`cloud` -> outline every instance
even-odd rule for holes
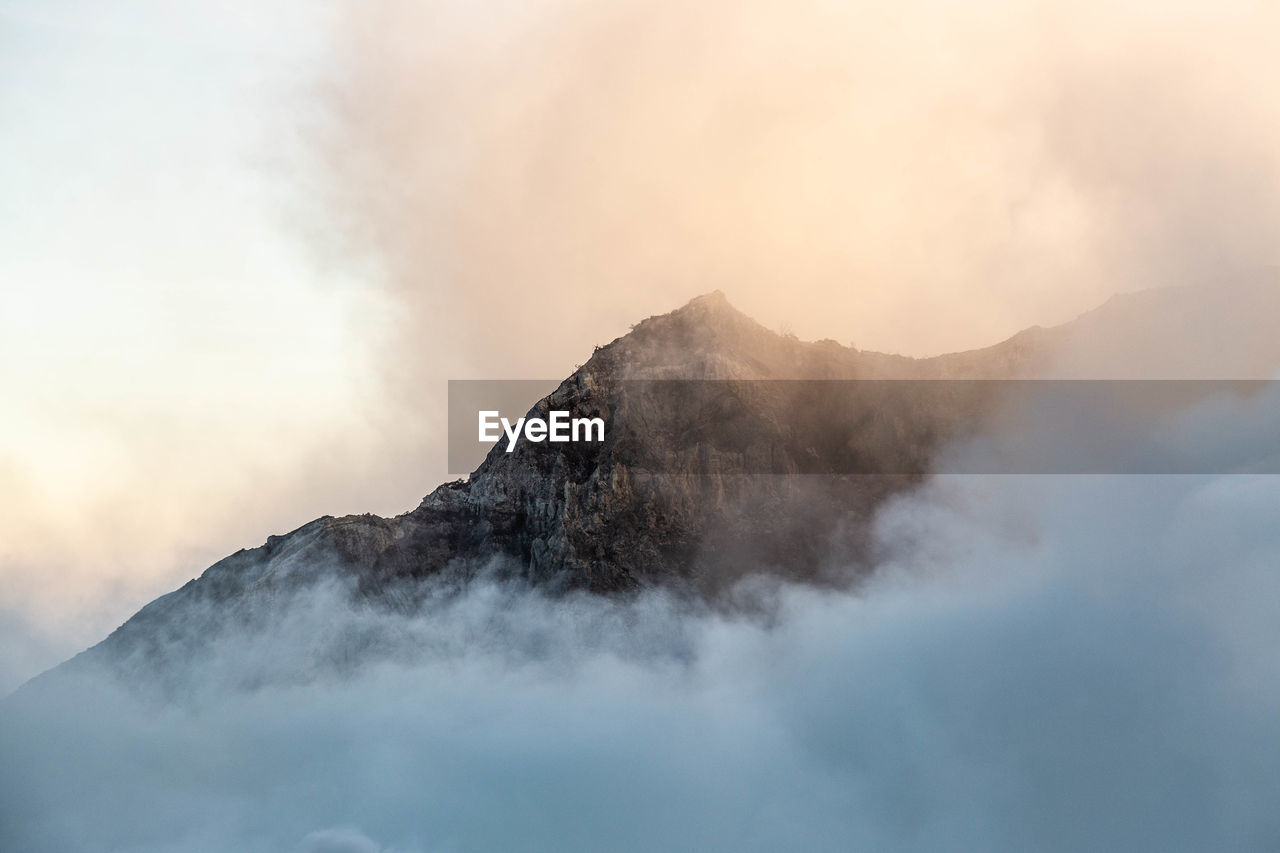
[[[473,376],[556,375],[583,356],[578,341],[607,339],[637,319],[718,287],[749,314],[809,338],[853,339],[863,348],[926,354],[987,345],[1030,325],[1062,322],[1123,290],[1196,281],[1213,283],[1278,262],[1273,249],[1280,229],[1280,112],[1255,84],[1276,72],[1275,54],[1261,34],[1275,29],[1275,12],[1255,3],[989,3],[976,6],[928,0],[887,3],[670,3],[492,2],[469,6],[392,2],[351,4],[338,39],[339,62],[331,74],[329,132],[318,134],[330,178],[324,210],[343,219],[351,245],[369,250],[401,311],[403,386],[413,388],[434,371]]]
[[[564,604],[486,583],[411,618],[380,617],[381,629],[414,652],[350,671],[249,690],[213,688],[186,703],[160,705],[91,678],[3,708],[2,841],[25,850],[275,850],[324,839],[406,850],[601,849],[880,849],[889,850],[1270,849],[1280,837],[1271,794],[1280,783],[1273,721],[1280,705],[1274,653],[1280,637],[1267,605],[1280,592],[1273,571],[1280,540],[1268,523],[1280,502],[1274,477],[947,477],[886,513],[881,531],[896,556],[870,587],[852,595],[786,588],[773,624],[688,610],[660,596],[630,606],[586,597]],[[282,624],[274,635],[227,642],[204,673],[224,686],[263,656],[289,659],[315,644],[314,625]],[[365,617],[330,600],[315,611],[331,638]]]
[[[286,158],[292,123],[283,117],[322,42],[317,4],[285,0],[260,4],[226,0],[172,15],[153,0],[14,0],[0,9],[0,80],[0,110],[7,116],[0,138],[0,382],[0,610],[17,613],[7,632],[29,623],[27,668],[2,678],[26,678],[104,635],[147,600],[179,584],[228,552],[326,512],[403,510],[417,502],[432,480],[396,472],[386,443],[365,415],[381,398],[364,394],[376,374],[364,315],[375,312],[340,275],[325,275],[282,222],[280,200],[290,185],[263,164]]]

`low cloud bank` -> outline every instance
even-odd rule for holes
[[[27,850],[333,851],[758,849],[1001,850],[1262,850],[1280,847],[1280,764],[1277,600],[1280,484],[1272,477],[948,477],[887,510],[880,531],[896,559],[857,595],[786,588],[770,622],[690,611],[658,595],[627,605],[587,598],[559,602],[487,582],[411,617],[379,617],[376,630],[396,648],[419,651],[297,683],[246,690],[221,688],[265,659],[285,662],[313,644],[306,619],[280,623],[269,636],[224,642],[205,664],[207,690],[191,702],[157,703],[90,676],[7,701],[0,716],[0,847]],[[340,631],[365,619],[332,596],[317,595],[309,614]]]

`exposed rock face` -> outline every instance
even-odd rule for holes
[[[546,588],[614,593],[662,584],[713,598],[750,572],[818,583],[849,584],[874,562],[867,533],[874,510],[886,497],[917,482],[940,444],[954,437],[984,404],[980,398],[958,400],[948,407],[883,409],[867,401],[852,433],[824,434],[821,383],[764,383],[755,380],[987,378],[1046,375],[1080,333],[1129,345],[1148,295],[1122,298],[1066,327],[1029,330],[989,349],[919,360],[846,348],[829,341],[807,343],[771,332],[732,308],[719,292],[637,325],[631,333],[602,348],[535,409],[563,409],[607,418],[606,439],[602,444],[520,444],[509,454],[499,444],[468,480],[441,485],[415,509],[394,519],[371,516],[326,517],[218,562],[197,579],[146,607],[87,655],[140,659],[180,658],[227,619],[270,619],[276,602],[323,577],[342,577],[366,600],[399,607],[412,606],[413,582],[431,577],[459,583],[492,566]],[[895,453],[883,474],[811,476],[804,472],[847,469],[831,463],[854,456],[874,462]],[[673,394],[663,380],[742,380],[681,386],[692,390]],[[1274,349],[1248,363],[1278,362]]]

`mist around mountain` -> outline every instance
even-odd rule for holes
[[[442,485],[404,516],[323,518],[230,557],[140,612],[100,644],[34,681],[0,704],[0,847],[27,850],[508,850],[512,849],[1267,850],[1280,844],[1276,647],[1279,488],[1273,476],[932,476],[976,430],[990,401],[979,397],[854,420],[859,430],[828,443],[795,444],[820,406],[800,380],[1088,378],[1271,378],[1280,360],[1274,287],[1122,295],[1065,327],[1028,330],[988,349],[918,360],[774,334],[713,293],[638,326],[596,353],[534,410],[598,411],[610,419],[603,445],[496,449],[467,480]],[[1279,402],[1266,393],[1239,401],[1195,404],[1168,428],[1228,429]],[[851,447],[873,462],[898,453],[887,473],[813,475],[818,462],[847,462]],[[672,400],[645,390],[661,380],[718,381],[716,394]]]

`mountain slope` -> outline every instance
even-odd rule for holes
[[[441,485],[412,511],[390,519],[369,515],[322,518],[222,560],[180,589],[155,600],[78,660],[147,671],[190,660],[228,625],[267,625],[288,609],[295,593],[330,581],[369,606],[412,609],[425,586],[460,585],[481,573],[526,581],[544,589],[616,594],[657,586],[725,602],[738,581],[753,574],[820,584],[852,584],[876,562],[869,528],[877,506],[926,475],[934,454],[979,415],[988,402],[976,396],[945,405],[867,399],[842,402],[845,428],[825,432],[829,400],[820,381],[858,379],[1012,378],[1084,371],[1080,352],[1132,351],[1134,339],[1143,341],[1134,373],[1205,369],[1203,353],[1221,333],[1206,332],[1210,345],[1191,342],[1185,321],[1173,347],[1144,321],[1155,314],[1187,320],[1204,294],[1171,291],[1120,297],[1063,328],[1029,330],[986,350],[921,359],[859,351],[828,341],[809,343],[771,332],[731,307],[721,293],[699,297],[677,311],[648,319],[597,352],[533,410],[565,409],[607,419],[603,444],[519,444],[511,454],[498,445],[468,480]],[[1221,368],[1229,373],[1280,362],[1273,343]],[[1241,312],[1250,322],[1275,323],[1257,307]],[[817,476],[808,473],[852,470],[870,473]],[[1190,367],[1177,357],[1191,351],[1198,360]],[[1110,360],[1108,372],[1124,371],[1124,361]]]

